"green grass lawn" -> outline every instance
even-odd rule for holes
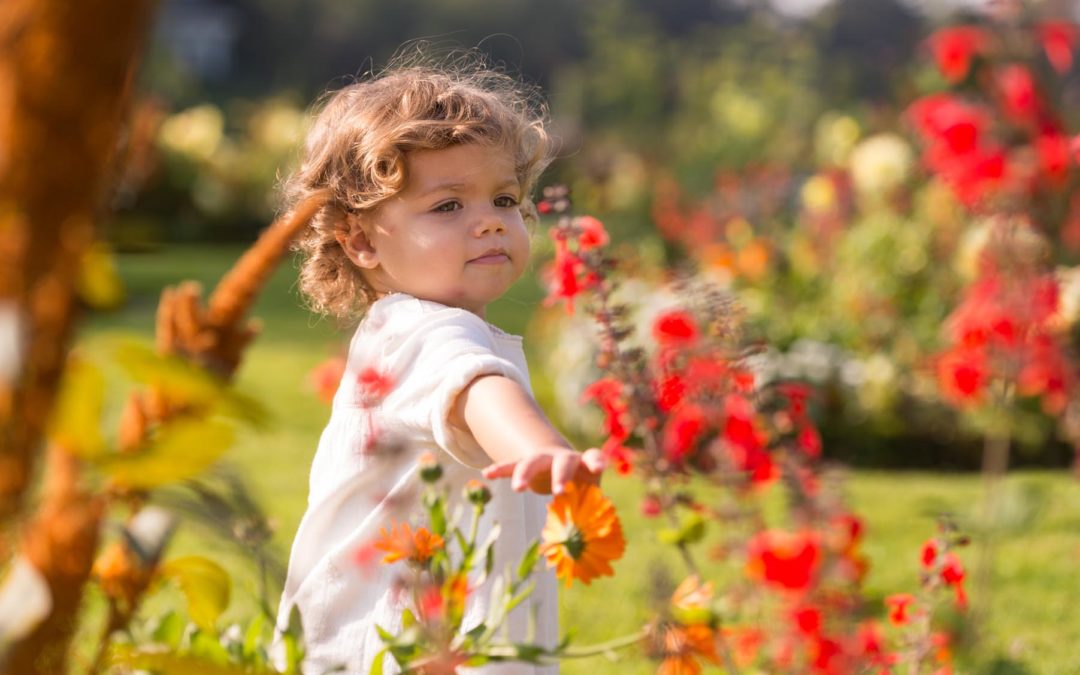
[[[961,666],[958,672],[1080,674],[1080,524],[1080,486],[1064,473],[1039,472],[1011,475],[1007,485],[1010,528],[999,533],[989,616],[973,664]],[[263,332],[249,352],[237,379],[239,388],[260,398],[275,419],[270,429],[245,436],[230,455],[277,524],[277,544],[286,551],[306,504],[308,466],[329,411],[305,386],[305,374],[335,350],[348,336],[327,320],[316,320],[303,309],[295,290],[295,268],[287,261],[273,278],[254,312],[264,323]],[[916,590],[919,545],[934,532],[936,513],[954,513],[964,522],[976,509],[982,495],[978,476],[888,472],[854,472],[845,486],[852,505],[868,524],[865,551],[872,565],[866,584],[869,597],[879,602],[886,594]],[[633,479],[606,478],[605,488],[617,503],[629,536],[627,556],[616,565],[617,575],[561,594],[562,624],[583,644],[636,629],[646,618],[648,586],[654,567],[667,564],[678,575],[678,561],[655,541],[636,507],[640,488]],[[81,339],[92,343],[117,330],[150,338],[157,297],[163,285],[193,277],[209,288],[241,250],[235,247],[169,247],[163,252],[124,256],[119,262],[130,299],[120,311],[87,317]],[[209,541],[190,530],[182,531],[174,544],[173,554],[197,551],[220,557],[241,582],[230,614],[234,617],[253,611],[253,575],[222,541]],[[523,282],[491,309],[489,318],[509,331],[523,333],[541,293],[533,280]],[[565,664],[562,672],[595,675],[654,672],[649,662],[629,653],[622,661],[610,662],[602,658]],[[177,600],[168,594],[145,607],[151,614]],[[973,562],[974,550],[965,555]]]

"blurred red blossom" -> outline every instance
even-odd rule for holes
[[[967,77],[974,57],[983,53],[990,43],[990,35],[978,27],[961,25],[942,29],[936,32],[927,40],[927,44],[940,71],[951,82],[957,82]]]
[[[913,604],[915,600],[914,596],[908,593],[899,593],[888,596],[885,600],[885,604],[889,611],[889,621],[894,625],[898,626],[907,624],[910,618],[908,608]]]
[[[1073,52],[1080,37],[1080,30],[1074,23],[1058,20],[1051,20],[1037,24],[1036,31],[1047,58],[1053,68],[1059,73],[1064,74],[1072,68],[1073,62]]]
[[[342,356],[336,356],[323,361],[310,371],[307,380],[320,400],[328,404],[333,400],[346,368],[346,359]]]
[[[668,347],[686,346],[693,343],[698,338],[698,328],[693,316],[682,310],[670,310],[659,315],[653,323],[653,336],[661,346]]]
[[[813,581],[821,559],[821,552],[817,534],[810,532],[798,532],[794,533],[776,530],[767,530],[755,534],[748,543],[748,553],[747,570],[749,576],[784,591],[800,592],[806,590]]]

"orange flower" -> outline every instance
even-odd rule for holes
[[[579,579],[587,585],[597,576],[610,576],[615,574],[609,563],[620,558],[626,549],[620,521],[613,505],[596,486],[568,483],[565,492],[554,497],[548,508],[548,517],[542,533],[541,553],[547,558],[548,566],[556,568],[556,575],[570,586],[574,578]]]
[[[716,650],[714,631],[704,624],[697,624],[686,626],[672,623],[662,627],[657,646],[663,659],[656,675],[698,675],[702,669],[697,660],[703,658],[715,664],[719,664],[720,660]]]
[[[404,559],[417,564],[422,564],[432,557],[436,550],[441,549],[444,544],[442,537],[432,533],[424,527],[418,527],[414,533],[406,522],[393,527],[388,531],[385,527],[380,529],[380,536],[374,543],[375,548],[387,553],[381,563],[388,564]]]

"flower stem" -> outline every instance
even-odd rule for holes
[[[978,555],[978,565],[975,577],[975,585],[978,590],[974,599],[976,606],[972,613],[972,620],[977,629],[989,613],[995,540],[996,536],[995,529],[998,518],[1003,479],[1007,471],[1010,451],[1011,430],[1007,427],[996,428],[986,435],[982,463],[983,492],[982,515],[982,532]],[[1011,408],[1012,389],[1009,383],[1004,383],[996,399],[995,409],[1007,419]]]
[[[478,506],[474,506],[469,535],[467,542],[468,542],[468,549],[467,554],[471,555],[475,547],[478,528],[480,518],[483,512],[483,507]]]
[[[557,660],[575,658],[585,658],[608,653],[615,650],[630,647],[646,639],[648,635],[647,629],[642,629],[634,633],[616,638],[600,643],[579,647],[568,647],[561,650],[550,652],[544,655],[550,659]],[[512,658],[518,654],[515,646],[505,645],[499,645],[485,649],[481,654],[492,657]]]

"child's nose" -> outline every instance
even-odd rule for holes
[[[505,231],[506,227],[500,214],[490,212],[482,214],[476,228],[478,235],[503,232]]]

